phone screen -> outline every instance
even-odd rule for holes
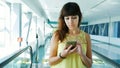
[[[71,45],[72,45],[72,49],[71,47],[72,50],[76,45],[76,41],[68,41],[66,44],[67,48],[68,47]]]

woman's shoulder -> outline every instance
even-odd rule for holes
[[[89,38],[90,36],[88,33],[82,30],[80,30],[82,34],[84,34],[86,38]]]
[[[80,30],[80,32],[86,35],[90,35],[88,33],[82,30]]]
[[[58,37],[58,35],[55,31],[52,36],[52,38],[57,39]]]
[[[52,31],[52,36],[51,40],[58,40],[58,35],[56,31],[54,31],[53,33]]]

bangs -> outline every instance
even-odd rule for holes
[[[74,10],[67,10],[63,12],[63,16],[70,16],[73,15],[71,16],[77,15],[79,15],[77,14],[79,13]]]

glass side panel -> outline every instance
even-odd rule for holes
[[[31,64],[30,54],[29,51],[26,51],[20,55],[8,64],[5,66],[3,67],[6,68],[30,68]]]

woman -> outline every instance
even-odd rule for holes
[[[73,2],[69,2],[65,4],[62,9],[60,15],[59,19],[58,28],[54,33],[51,40],[50,54],[49,59],[49,63],[51,67],[52,68],[90,68],[92,65],[92,58],[91,43],[89,34],[86,33],[79,28],[82,17],[82,14],[78,5],[79,4],[77,4]],[[76,43],[75,45],[71,44],[70,43],[68,47],[67,44],[68,41],[75,41]],[[75,46],[74,48],[72,47]]]

